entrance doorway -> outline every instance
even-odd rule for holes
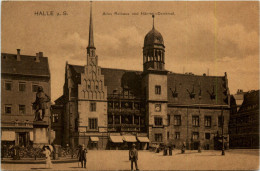
[[[27,132],[22,132],[18,133],[18,145],[22,147],[26,147],[29,143],[29,137],[28,139],[29,136]]]

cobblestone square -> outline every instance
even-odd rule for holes
[[[197,151],[191,151],[187,150],[185,154],[181,154],[179,150],[174,150],[172,156],[163,156],[163,152],[157,153],[146,151],[139,151],[139,156],[138,165],[140,170],[259,170],[259,150],[230,150],[226,151],[225,156],[221,156],[221,151],[202,151],[202,153],[198,153]],[[71,163],[53,164],[53,169],[45,169],[45,164],[2,164],[2,170],[130,170],[130,162],[128,159],[128,150],[115,150],[105,151],[99,150],[101,151],[89,151],[88,155],[87,164],[87,169],[83,169],[79,167],[79,163]]]

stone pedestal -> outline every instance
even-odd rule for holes
[[[40,148],[44,145],[48,145],[49,143],[49,138],[48,129],[49,125],[48,124],[46,121],[34,121],[33,124],[33,147],[40,147]]]

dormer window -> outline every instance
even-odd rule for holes
[[[193,99],[194,99],[196,94],[194,93],[190,93],[190,98]]]
[[[211,94],[210,96],[211,100],[215,100],[216,99],[216,95],[215,94]]]
[[[176,92],[172,92],[172,94],[173,98],[177,98],[178,97],[178,93]]]

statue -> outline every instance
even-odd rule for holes
[[[47,106],[47,102],[50,102],[50,97],[44,93],[43,89],[40,85],[38,88],[38,90],[36,94],[36,99],[34,103],[33,101],[33,108],[35,111],[35,119],[33,120],[38,121],[42,121],[44,119],[45,111],[48,107]]]

